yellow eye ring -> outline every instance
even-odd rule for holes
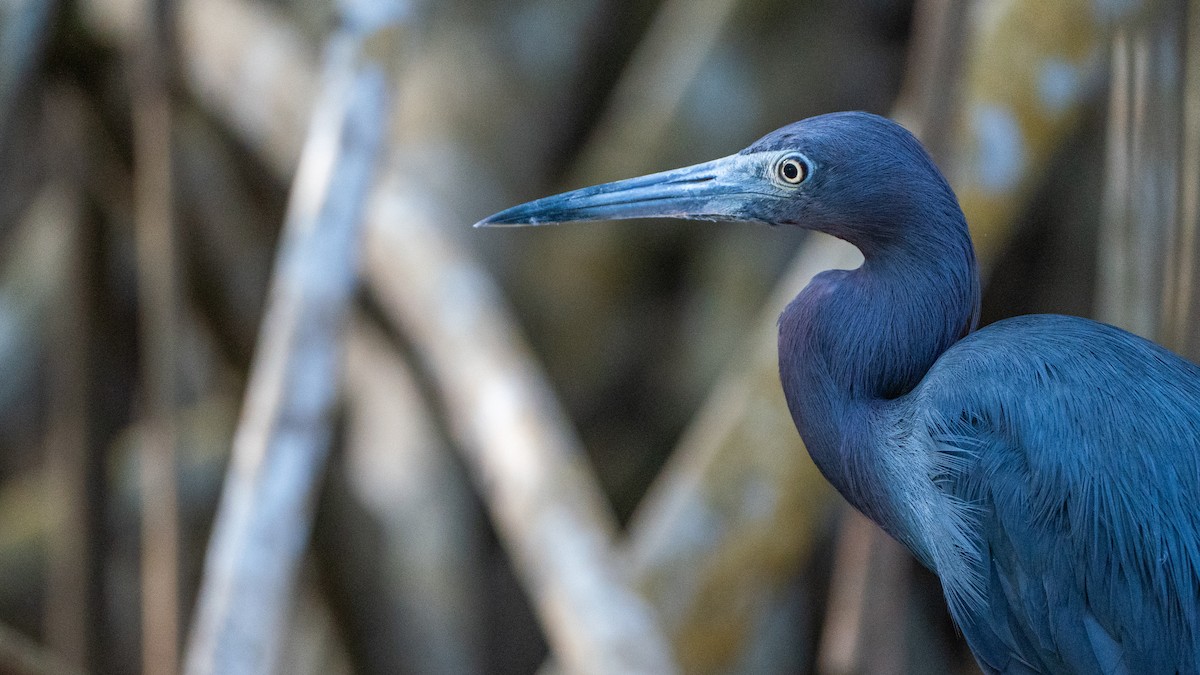
[[[788,185],[797,185],[803,182],[808,176],[809,171],[806,163],[799,158],[791,157],[786,157],[776,167],[776,174],[779,180]]]

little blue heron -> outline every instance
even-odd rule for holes
[[[822,272],[790,303],[779,319],[779,370],[788,407],[808,451],[824,475],[849,502],[900,542],[939,577],[952,616],[986,673],[1195,673],[1200,652],[1200,368],[1145,339],[1088,319],[1055,315],[1012,317],[976,331],[981,291],[972,242],[956,196],[919,142],[900,125],[866,112],[816,116],[777,130],[735,155],[695,166],[568,192],[507,209],[477,224],[493,226],[650,217],[759,222],[818,230],[849,241],[865,255],[861,268]]]

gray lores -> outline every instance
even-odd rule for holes
[[[865,113],[839,113],[810,118],[775,131],[735,155],[692,167],[586,188],[516,206],[481,221],[479,227],[650,217],[759,222],[818,230],[846,240],[863,251],[865,261],[859,269],[822,272],[790,304],[779,319],[779,373],[792,417],[816,465],[841,494],[938,574],[952,615],[986,673],[1195,673],[1200,638],[1200,368],[1151,342],[1089,319],[1052,315],[1021,316],[976,330],[980,292],[974,249],[956,196],[917,139],[892,121]]]

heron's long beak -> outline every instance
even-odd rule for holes
[[[753,198],[762,199],[763,181],[761,163],[746,155],[733,155],[724,158],[688,167],[581,189],[536,200],[504,210],[476,223],[476,227],[535,225],[567,222],[659,217],[710,220],[754,220],[746,208]]]

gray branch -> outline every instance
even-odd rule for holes
[[[298,568],[310,532],[313,504],[328,451],[339,372],[341,328],[355,284],[362,208],[372,181],[387,111],[387,82],[381,67],[361,60],[363,36],[342,32],[329,44],[323,90],[316,106],[295,182],[266,312],[210,546],[185,665],[187,673],[270,673],[275,665]]]

